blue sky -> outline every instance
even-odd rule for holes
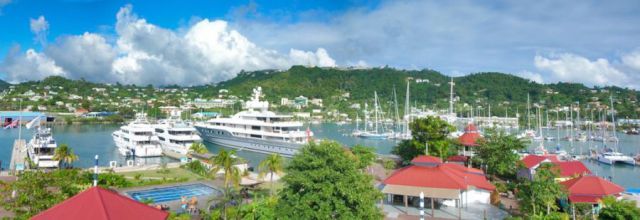
[[[239,71],[272,68],[285,69],[295,64],[325,66],[389,66],[406,69],[435,69],[449,75],[463,75],[476,72],[500,71],[547,83],[562,81],[579,82],[589,85],[614,85],[636,88],[640,85],[640,1],[628,0],[606,1],[422,1],[416,0],[380,1],[174,1],[103,1],[81,0],[54,1],[0,0],[0,26],[4,32],[0,36],[0,79],[17,82],[55,75],[105,82],[112,82],[192,85],[217,82],[231,78]]]

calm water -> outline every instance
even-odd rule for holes
[[[79,155],[79,160],[73,164],[78,167],[88,167],[93,166],[93,158],[97,153],[100,157],[99,165],[108,167],[109,161],[117,161],[119,165],[125,163],[125,158],[119,155],[111,137],[111,133],[120,127],[116,125],[72,125],[70,126],[53,126],[53,133],[58,143],[65,143],[72,147],[75,153]],[[379,154],[388,154],[397,143],[393,140],[372,140],[356,138],[344,135],[351,133],[355,125],[338,125],[330,123],[317,125],[310,125],[310,129],[314,131],[316,139],[331,139],[336,140],[347,146],[352,146],[358,144],[374,147]],[[626,188],[640,188],[640,167],[621,165],[610,166],[593,161],[584,160],[585,165],[596,175],[607,177],[611,176],[613,181]],[[603,143],[584,142],[548,141],[543,143],[548,150],[553,150],[558,146],[570,153],[588,153],[590,148],[602,148]],[[0,158],[3,168],[8,168],[13,141],[18,137],[18,129],[12,129],[4,130],[0,129]],[[620,143],[616,146],[620,152],[634,155],[640,151],[640,136],[632,136],[619,133]],[[251,166],[255,166],[266,157],[262,154],[246,151],[238,151],[238,155],[248,160]],[[137,161],[141,163],[160,163],[160,161],[173,161],[168,158],[151,158]],[[225,147],[216,146],[210,143],[206,143],[209,150],[214,153]],[[24,139],[30,139],[33,131],[23,129],[22,135]],[[556,130],[549,130],[544,132],[556,137]],[[531,142],[531,150],[540,144],[538,142]],[[560,130],[560,137],[564,136],[564,131]],[[607,143],[611,147],[615,147],[611,143]]]

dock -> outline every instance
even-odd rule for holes
[[[19,171],[24,170],[28,167],[28,165],[25,160],[27,156],[26,141],[23,139],[18,139],[14,141],[10,163],[10,165],[9,169],[15,173],[15,171]]]

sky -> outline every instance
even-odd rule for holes
[[[292,65],[377,67],[388,66],[400,69],[433,69],[452,76],[459,76],[480,72],[505,72],[543,83],[576,82],[592,86],[612,85],[640,89],[640,0],[597,1],[584,0],[494,1],[459,1],[379,0],[259,1],[204,0],[182,1],[20,0],[0,0],[0,79],[14,83],[57,75],[70,78],[112,83],[201,85],[231,79],[241,70],[286,69]]]

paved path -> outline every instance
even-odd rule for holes
[[[24,139],[18,139],[14,141],[14,143],[12,151],[12,155],[10,163],[10,169],[12,170],[16,169],[16,165],[22,164],[23,168],[25,168],[26,169],[28,164],[25,163],[25,158],[27,157],[26,142]]]

